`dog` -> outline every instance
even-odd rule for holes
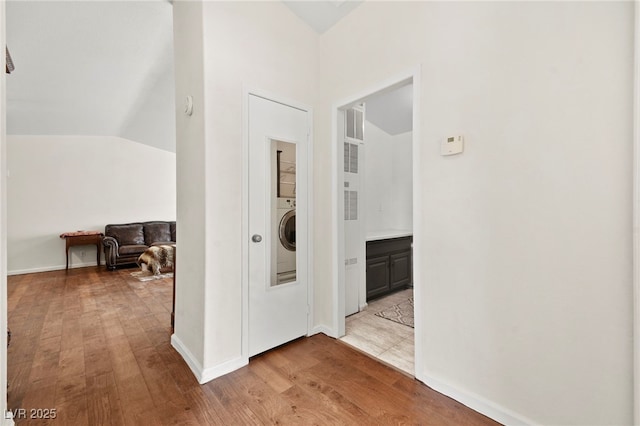
[[[143,270],[141,271],[151,270],[154,275],[160,275],[161,268],[171,268],[173,271],[174,263],[174,247],[169,245],[161,245],[159,246],[153,246],[148,248],[141,254],[137,260],[137,265]]]

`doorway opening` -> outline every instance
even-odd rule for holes
[[[417,137],[416,114],[418,86],[417,72],[412,72],[377,87],[336,106],[334,112],[334,129],[336,160],[335,180],[336,210],[334,228],[336,239],[336,293],[338,301],[336,312],[337,335],[341,340],[386,363],[411,375],[415,375],[416,325],[414,308],[416,276],[413,271],[413,219],[415,212],[414,191],[414,162]]]

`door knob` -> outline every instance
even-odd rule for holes
[[[262,241],[262,236],[258,234],[254,234],[252,237],[252,241],[256,243],[258,243]]]

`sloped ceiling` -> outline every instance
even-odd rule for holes
[[[395,90],[371,97],[366,100],[366,119],[370,122],[390,135],[398,135],[412,130],[412,85],[406,85]],[[363,0],[336,0],[332,1],[282,1],[289,9],[319,34],[323,34],[325,32],[363,3]]]
[[[319,34],[323,33],[361,4],[363,0],[344,0],[322,1],[282,1],[294,14],[304,21]]]
[[[65,135],[103,135],[125,137],[135,133],[137,141],[175,152],[174,82],[173,63],[172,5],[165,1],[10,1],[6,2],[7,40],[17,70],[7,77],[7,134]],[[150,127],[148,137],[144,127]]]
[[[172,15],[172,4],[164,0],[121,1],[46,1],[13,0],[6,2],[7,18],[7,42],[17,68],[7,79],[7,134],[12,135],[94,135],[119,136],[170,151],[175,152],[175,108]],[[288,1],[282,2],[320,35],[360,5],[362,0],[349,1]],[[406,92],[389,93],[367,102],[367,118],[390,135],[410,130],[406,117],[411,117],[411,100],[407,104]]]
[[[370,122],[390,135],[398,135],[412,130],[413,100],[413,84],[408,84],[392,91],[377,95],[367,99],[365,103],[366,108],[365,119]]]

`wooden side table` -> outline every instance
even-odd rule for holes
[[[69,249],[74,246],[91,245],[96,245],[97,249],[97,265],[100,266],[101,252],[103,232],[98,231],[77,231],[60,234],[60,238],[65,239],[66,245],[66,271],[69,267]]]

